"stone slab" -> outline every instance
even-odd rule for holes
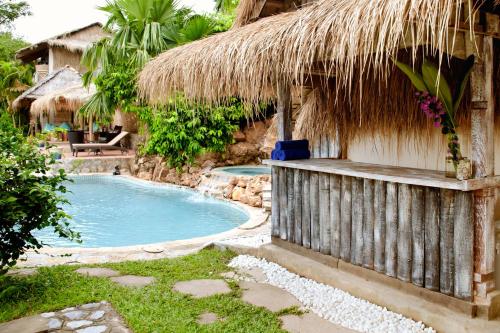
[[[217,321],[218,319],[218,318],[217,314],[208,312],[202,314],[198,317],[197,322],[199,324],[206,325],[211,324]]]
[[[120,273],[114,270],[106,268],[87,268],[83,267],[76,270],[75,272],[82,275],[93,277],[113,277],[120,276]]]
[[[301,316],[291,315],[287,315],[280,317],[283,323],[282,328],[287,331],[291,333],[353,333],[357,332],[332,323],[312,313],[307,313]]]
[[[221,280],[194,280],[190,281],[186,281],[178,282],[174,285],[173,290],[181,293],[190,295],[196,298],[200,298],[212,296],[217,294],[221,294],[230,293],[231,289],[225,281]]]
[[[265,284],[244,281],[240,282],[240,286],[243,290],[242,300],[246,302],[259,307],[263,307],[273,312],[277,312],[295,306],[300,307],[301,303],[293,296],[289,293],[277,287],[266,284]]]
[[[152,284],[157,280],[153,277],[147,277],[139,276],[128,275],[124,276],[114,277],[109,278],[114,282],[127,287],[144,287],[148,285]]]
[[[32,316],[28,317],[22,318],[2,324],[0,324],[0,333],[12,333],[16,332],[29,333],[45,333],[48,329],[48,325],[49,319],[38,316]]]

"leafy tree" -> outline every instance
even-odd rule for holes
[[[215,0],[215,8],[217,12],[228,13],[233,13],[238,5],[239,1],[240,0]]]
[[[29,45],[29,43],[27,43],[21,39],[16,38],[9,32],[0,33],[0,61],[13,61],[16,53],[19,49],[23,48]]]
[[[55,162],[52,158],[40,153],[37,148],[24,137],[21,132],[11,126],[0,113],[0,232],[0,275],[5,273],[9,267],[14,266],[21,255],[30,249],[38,249],[45,245],[36,239],[33,232],[51,226],[59,236],[76,240],[80,236],[69,229],[68,217],[61,208],[61,204],[68,202],[62,196],[66,189],[63,183],[67,178],[63,170],[54,175],[49,172]]]
[[[31,15],[30,8],[28,3],[24,1],[19,1],[21,2],[10,0],[0,0],[0,28],[5,27],[9,28],[12,23],[18,18],[25,16]]]
[[[10,62],[0,61],[0,110],[11,112],[11,105],[15,98],[27,88],[31,85],[32,75],[32,67],[30,66],[21,65],[16,62]]]
[[[180,96],[161,109],[141,108],[138,112],[139,118],[147,124],[150,134],[147,142],[143,148],[143,153],[159,155],[167,158],[170,166],[180,167],[191,162],[204,151],[217,152],[224,152],[228,143],[234,143],[233,134],[239,127],[239,123],[245,114],[243,105],[235,99],[230,106],[211,107],[203,104],[188,102]]]

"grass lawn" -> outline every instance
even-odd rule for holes
[[[201,299],[195,299],[172,291],[172,286],[178,281],[213,278],[220,279],[220,273],[228,271],[227,263],[234,257],[234,253],[209,249],[194,255],[173,259],[98,265],[92,267],[104,267],[114,269],[125,275],[153,276],[158,280],[155,284],[139,289],[122,287],[105,278],[84,277],[74,272],[79,266],[62,266],[39,269],[39,273],[33,276],[0,278],[0,323],[28,315],[59,310],[68,307],[105,300],[111,303],[115,309],[125,320],[128,326],[135,332],[282,332],[278,315],[263,309],[246,304],[239,298],[241,293],[236,284],[230,284],[233,292],[225,295],[218,295]],[[209,325],[200,325],[196,323],[197,317],[204,312],[212,312],[226,320]]]

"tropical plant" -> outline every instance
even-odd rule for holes
[[[13,61],[15,57],[15,53],[20,49],[25,47],[30,44],[21,39],[14,37],[11,32],[4,32],[0,34],[0,61]]]
[[[150,135],[143,149],[143,153],[166,157],[170,166],[179,167],[193,162],[195,158],[204,151],[217,152],[224,152],[227,144],[233,143],[233,134],[239,127],[240,120],[245,116],[244,107],[239,101],[233,100],[230,106],[210,107],[206,105],[188,102],[180,95],[163,108],[159,109],[141,108],[138,112],[140,119],[147,124]]]
[[[462,159],[461,149],[457,132],[456,114],[463,98],[474,63],[474,56],[470,56],[463,66],[461,74],[455,83],[455,88],[453,93],[448,82],[437,66],[426,59],[424,59],[420,73],[404,63],[399,62],[395,62],[397,66],[411,81],[418,91],[416,94],[420,108],[427,116],[433,120],[435,127],[441,127],[443,135],[447,135],[448,145],[448,151],[453,161],[456,169],[458,161]]]
[[[10,113],[13,124],[16,124],[16,116],[12,111],[12,103],[17,96],[18,96],[31,85],[32,75],[32,67],[28,65],[21,65],[16,62],[10,62],[0,61],[0,110]]]
[[[237,6],[238,6],[239,0],[215,0],[215,8],[217,12],[229,13],[233,13]]]
[[[61,237],[73,239],[78,239],[79,235],[69,229],[68,217],[60,206],[68,201],[61,195],[67,191],[63,183],[68,180],[63,170],[51,175],[51,169],[55,161],[49,156],[41,154],[36,147],[25,138],[20,131],[6,124],[1,123],[0,132],[0,275],[4,273],[17,262],[20,256],[28,250],[41,248],[44,244],[37,239],[33,232],[50,226]]]

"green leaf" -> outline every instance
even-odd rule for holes
[[[417,90],[421,91],[422,92],[427,90],[427,88],[421,75],[415,72],[414,71],[411,67],[403,63],[396,61],[395,62],[396,66],[409,78]]]
[[[424,82],[427,87],[429,92],[433,95],[438,97],[450,113],[454,112],[453,111],[453,101],[451,91],[449,86],[446,80],[437,67],[429,61],[425,60],[422,66],[422,73]]]

